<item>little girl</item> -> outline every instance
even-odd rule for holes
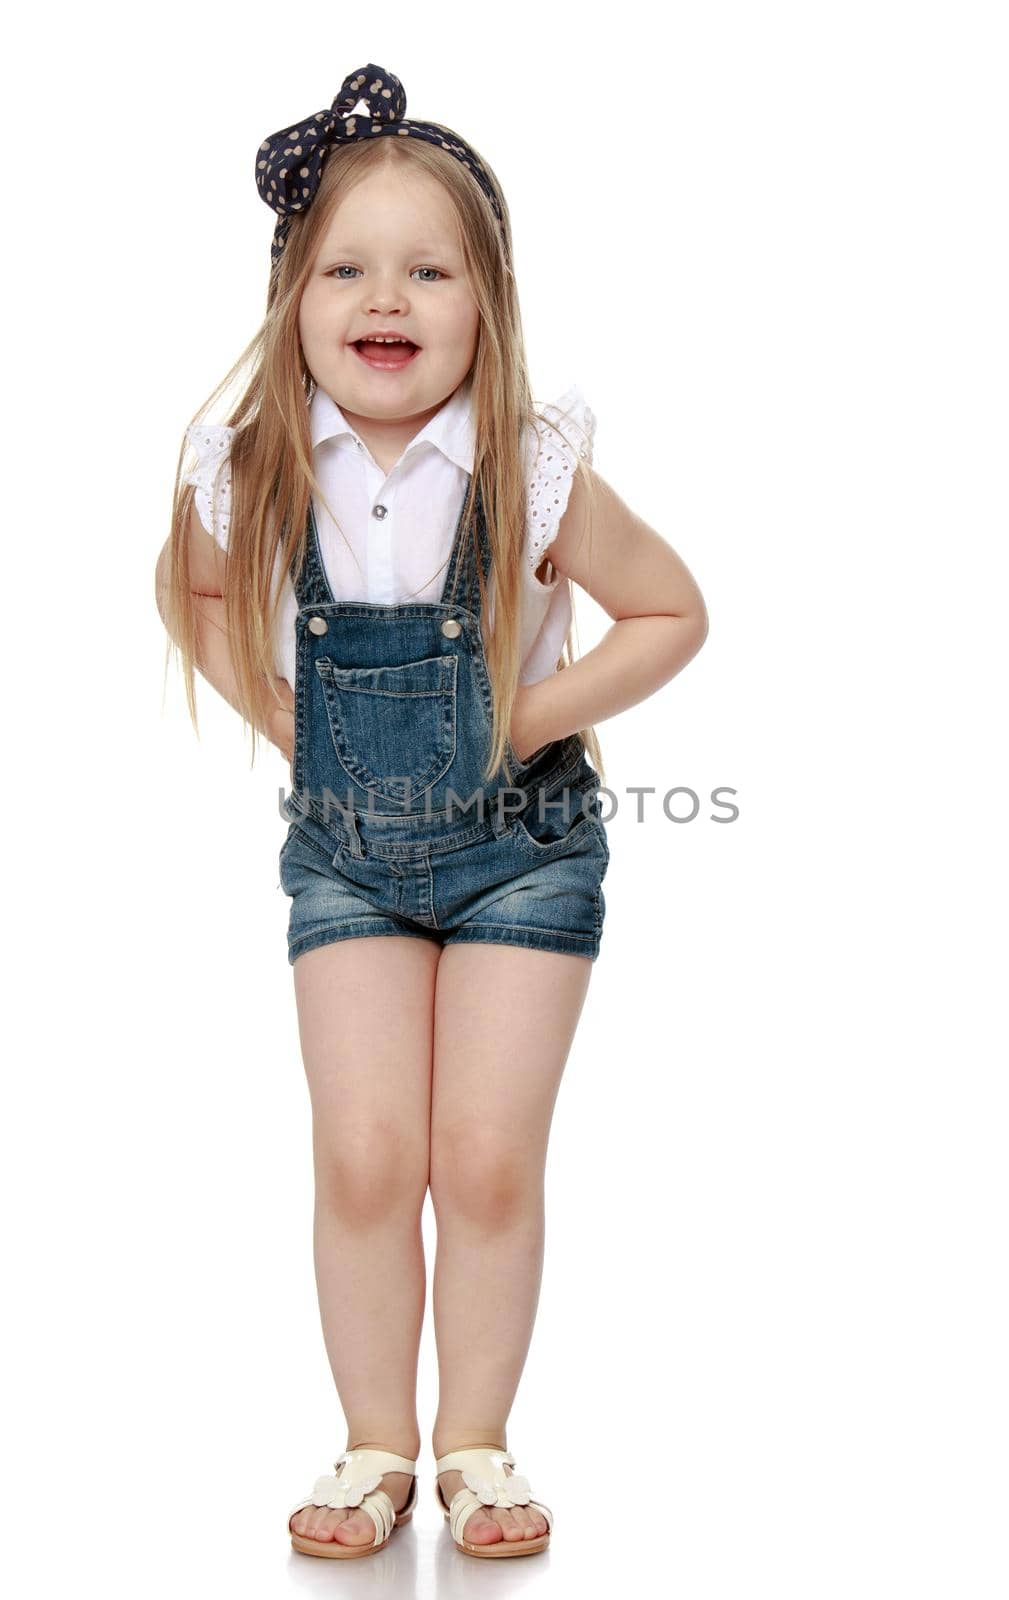
[[[542,1265],[544,1164],[553,1104],[600,944],[609,849],[598,793],[603,765],[591,725],[643,700],[676,674],[704,643],[705,605],[684,563],[589,466],[594,420],[576,389],[546,418],[534,410],[523,349],[508,209],[489,164],[448,127],[405,119],[406,97],[396,76],[370,63],[346,78],[332,106],[265,139],[256,154],[258,191],[277,214],[265,323],[216,394],[252,352],[252,374],[227,426],[191,425],[197,466],[175,485],[172,532],[158,563],[159,609],[182,658],[194,725],[194,664],[227,700],[291,762],[280,875],[290,906],[288,942],[313,1119],[316,1278],[326,1347],[348,1426],[348,1447],[287,1519],[294,1547],[311,1555],[349,1559],[379,1551],[415,1508],[420,1437],[414,1394],[426,1283],[420,1217],[429,1187],[439,1230],[433,1301],[441,1388],[433,1435],[437,1498],[458,1549],[478,1557],[529,1554],[546,1548],[554,1521],[507,1449],[506,1426],[531,1336]],[[571,661],[571,581],[595,597],[614,623],[585,659]],[[623,332],[646,331],[655,313],[650,295],[625,294]],[[646,272],[626,283],[643,292],[656,281]]]

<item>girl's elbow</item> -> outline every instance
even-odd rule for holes
[[[707,639],[709,628],[709,619],[706,606],[702,600],[698,609],[691,614],[696,636],[696,649],[700,649]]]
[[[692,646],[691,654],[696,654],[702,647],[707,637],[709,624],[708,613],[702,599],[697,605],[687,611],[676,614],[677,634],[680,640],[689,639]]]
[[[707,612],[703,609],[662,613],[661,618],[664,625],[658,650],[666,662],[670,677],[680,671],[700,650],[707,635]]]
[[[170,587],[170,549],[167,542],[160,552],[155,568],[154,575],[155,601],[160,615],[164,619],[168,595]]]

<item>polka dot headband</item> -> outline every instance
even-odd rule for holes
[[[490,178],[471,148],[462,141],[447,138],[444,131],[432,123],[405,119],[406,95],[401,81],[393,74],[370,62],[346,77],[331,107],[267,137],[257,151],[256,182],[261,197],[278,215],[271,248],[271,270],[275,271],[281,259],[293,215],[308,208],[318,189],[326,156],[331,146],[373,136],[392,135],[418,137],[449,151],[467,167],[490,202],[499,223],[503,225],[501,205]],[[352,114],[361,99],[367,104],[367,114]]]

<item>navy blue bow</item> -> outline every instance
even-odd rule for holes
[[[292,216],[306,209],[315,197],[328,151],[336,144],[384,134],[419,137],[450,151],[469,169],[490,202],[499,223],[503,223],[501,205],[490,178],[473,151],[464,141],[446,136],[446,130],[432,123],[405,119],[406,93],[399,78],[371,62],[346,77],[330,108],[271,135],[262,142],[257,153],[256,182],[262,199],[278,214],[271,250],[271,270],[275,270],[282,256]],[[367,104],[367,113],[354,113],[361,100]]]

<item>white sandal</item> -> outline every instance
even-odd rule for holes
[[[412,1518],[418,1495],[416,1472],[417,1461],[382,1449],[361,1448],[343,1452],[334,1463],[336,1474],[324,1474],[317,1479],[311,1494],[292,1509],[288,1518],[288,1528],[294,1548],[306,1554],[330,1558],[351,1558],[373,1554],[387,1545],[393,1530]],[[321,1507],[359,1509],[368,1513],[375,1525],[375,1538],[371,1544],[345,1544],[336,1540],[318,1541],[297,1533],[290,1526],[292,1517],[309,1505]],[[396,1512],[389,1494],[379,1487],[383,1475],[389,1472],[408,1472],[415,1475],[409,1496],[401,1511]]]
[[[504,1472],[504,1465],[514,1467],[515,1459],[510,1452],[488,1447],[471,1447],[451,1451],[436,1459],[436,1474],[456,1469],[462,1472],[464,1484],[447,1505],[436,1476],[435,1487],[439,1503],[449,1523],[456,1548],[467,1554],[482,1557],[506,1557],[535,1553],[548,1547],[553,1524],[552,1511],[545,1505],[532,1499],[529,1479],[514,1472],[509,1475]],[[539,1511],[547,1523],[547,1532],[534,1538],[505,1539],[479,1544],[471,1543],[464,1538],[464,1526],[474,1511],[488,1507],[513,1507],[518,1505]]]

